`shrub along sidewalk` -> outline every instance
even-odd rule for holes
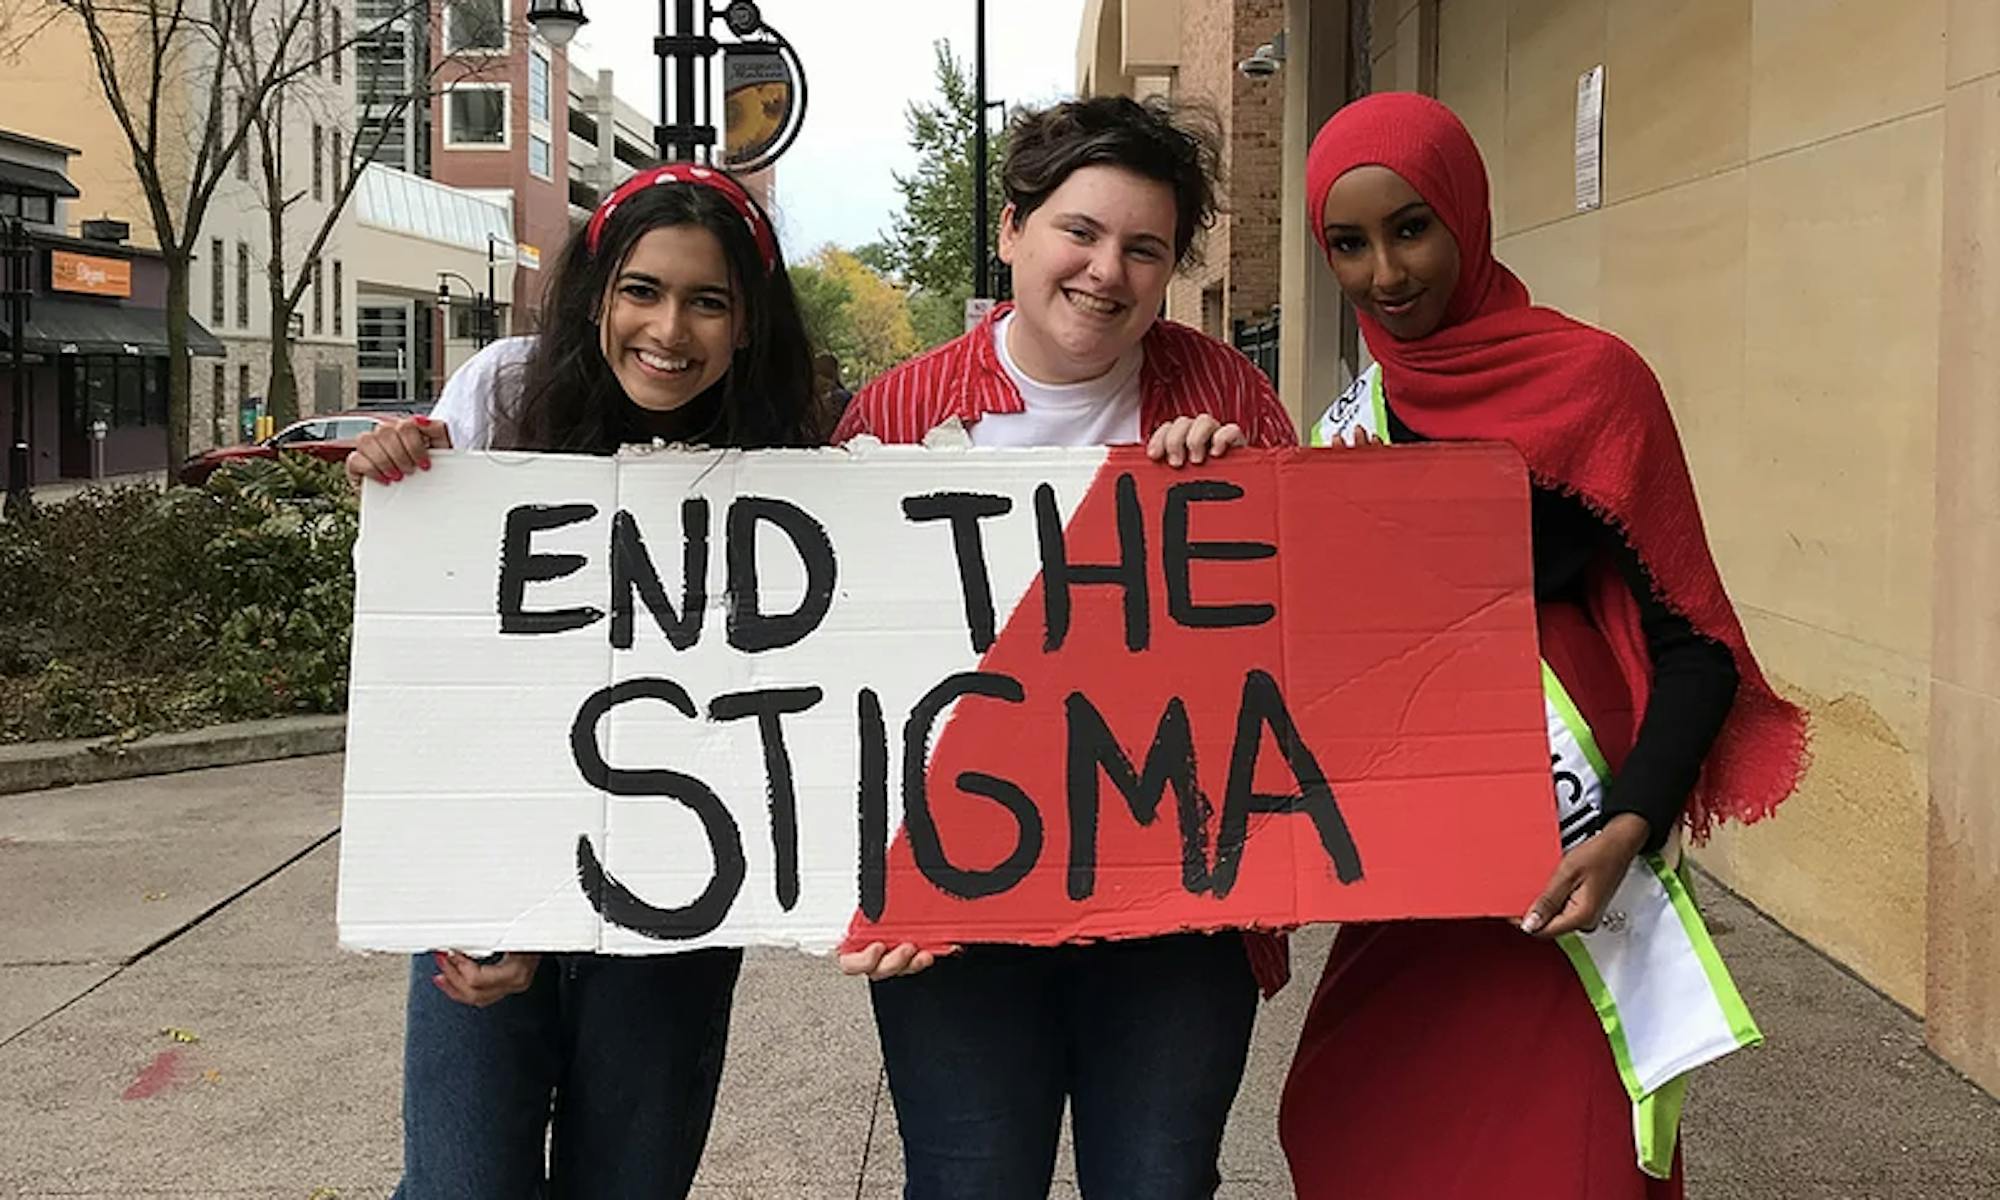
[[[353,588],[351,549],[358,524],[358,503],[339,466],[297,455],[228,465],[202,489],[134,487],[89,490],[0,527],[0,743],[141,735],[265,717],[345,711]]]

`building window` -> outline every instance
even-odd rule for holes
[[[212,424],[214,440],[217,445],[223,445],[234,441],[233,429],[234,421],[228,415],[228,399],[226,387],[226,368],[219,362],[212,367]]]
[[[546,123],[551,120],[550,97],[551,69],[548,58],[538,52],[529,55],[528,90],[529,119]]]
[[[340,130],[333,130],[331,137],[330,170],[333,189],[337,197],[345,186],[347,167],[344,136]]]
[[[343,335],[344,329],[344,275],[342,262],[336,258],[333,263],[332,286],[332,320],[333,332],[336,337]]]
[[[411,383],[415,373],[409,308],[407,302],[386,305],[360,304],[357,311],[357,396],[360,404],[404,402],[412,393]]]
[[[18,217],[27,223],[54,224],[54,197],[46,193],[6,190],[0,190],[0,217]]]
[[[506,19],[506,6],[502,0],[445,0],[445,46],[447,54],[505,52],[508,47]]]
[[[342,13],[337,0],[331,11],[332,72],[334,83],[343,82],[343,69],[345,50]]]
[[[548,140],[538,136],[530,135],[528,142],[528,163],[531,173],[540,178],[547,180],[552,178],[552,149]]]
[[[312,69],[315,75],[323,73],[325,49],[323,5],[322,0],[312,0],[310,19],[310,50],[312,58]]]
[[[79,409],[85,428],[100,420],[110,429],[157,427],[166,424],[166,360],[158,358],[144,359],[127,356],[66,356],[63,360],[69,373],[64,389],[79,400]]]
[[[247,136],[239,145],[235,161],[236,177],[239,181],[247,181],[249,177],[249,153],[250,141]],[[238,129],[245,129],[249,124],[249,111],[246,99],[240,93],[236,99],[236,113]]]
[[[445,144],[449,146],[505,148],[509,145],[508,113],[509,93],[505,84],[460,84],[447,92]]]
[[[250,367],[246,364],[238,366],[238,380],[237,397],[239,413],[252,410],[251,397],[251,376]]]
[[[393,10],[382,14],[366,8],[357,16],[356,67],[357,148],[371,161],[422,174],[410,150],[414,123],[431,108],[428,102],[406,105],[399,102],[413,91],[411,63],[413,51],[412,35]]]
[[[315,122],[311,128],[312,178],[311,194],[314,201],[324,200],[324,158],[325,143],[323,127]]]
[[[312,319],[312,330],[315,335],[324,333],[324,305],[322,259],[315,258],[311,265]]]
[[[248,246],[239,240],[236,244],[237,264],[237,324],[239,328],[249,328],[249,298],[250,260]]]
[[[1221,285],[1215,284],[1204,289],[1200,296],[1202,329],[1213,338],[1221,339],[1224,335],[1224,300]]]
[[[219,328],[223,325],[225,311],[225,298],[226,266],[222,239],[211,239],[211,246],[211,322]]]

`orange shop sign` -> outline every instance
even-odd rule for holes
[[[113,297],[128,298],[132,291],[131,265],[129,261],[57,250],[51,252],[51,285],[54,290]]]

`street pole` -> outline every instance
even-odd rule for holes
[[[673,24],[669,29],[667,0],[660,0],[659,13],[662,32],[655,42],[655,53],[661,63],[660,108],[663,123],[656,128],[656,143],[661,159],[672,161],[711,161],[715,130],[706,120],[710,61],[720,45],[706,32],[711,15],[705,0],[673,0]],[[699,121],[696,102],[698,84],[702,100]]]
[[[29,510],[32,463],[27,429],[26,360],[24,344],[27,309],[32,286],[29,243],[23,223],[17,218],[8,221],[5,277],[12,365],[11,401],[12,405],[12,423],[6,510],[9,519],[19,519]]]
[[[482,326],[482,331],[486,335],[482,345],[488,344],[497,339],[498,334],[495,250],[495,238],[490,232],[487,236],[487,276],[486,305],[487,309]]]
[[[973,179],[974,194],[973,209],[974,241],[972,272],[973,296],[977,298],[988,296],[988,146],[986,120],[986,0],[975,0],[975,115]]]

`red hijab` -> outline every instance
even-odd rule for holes
[[[1734,705],[1709,754],[1687,809],[1687,821],[1698,840],[1720,819],[1757,820],[1790,794],[1805,766],[1807,735],[1803,712],[1774,693],[1757,665],[1713,562],[1677,431],[1658,381],[1637,353],[1617,337],[1531,303],[1526,286],[1493,256],[1487,176],[1475,142],[1454,114],[1436,100],[1404,92],[1368,96],[1337,111],[1315,138],[1307,160],[1308,221],[1326,252],[1322,213],[1334,182],[1354,167],[1379,164],[1399,174],[1428,203],[1458,243],[1460,278],[1440,328],[1424,338],[1401,342],[1365,313],[1358,317],[1398,417],[1427,439],[1508,441],[1521,453],[1536,484],[1577,497],[1628,540],[1667,606],[1731,651],[1741,679]],[[1617,660],[1638,714],[1644,712],[1653,674],[1634,596],[1607,563],[1590,578],[1590,610]]]

